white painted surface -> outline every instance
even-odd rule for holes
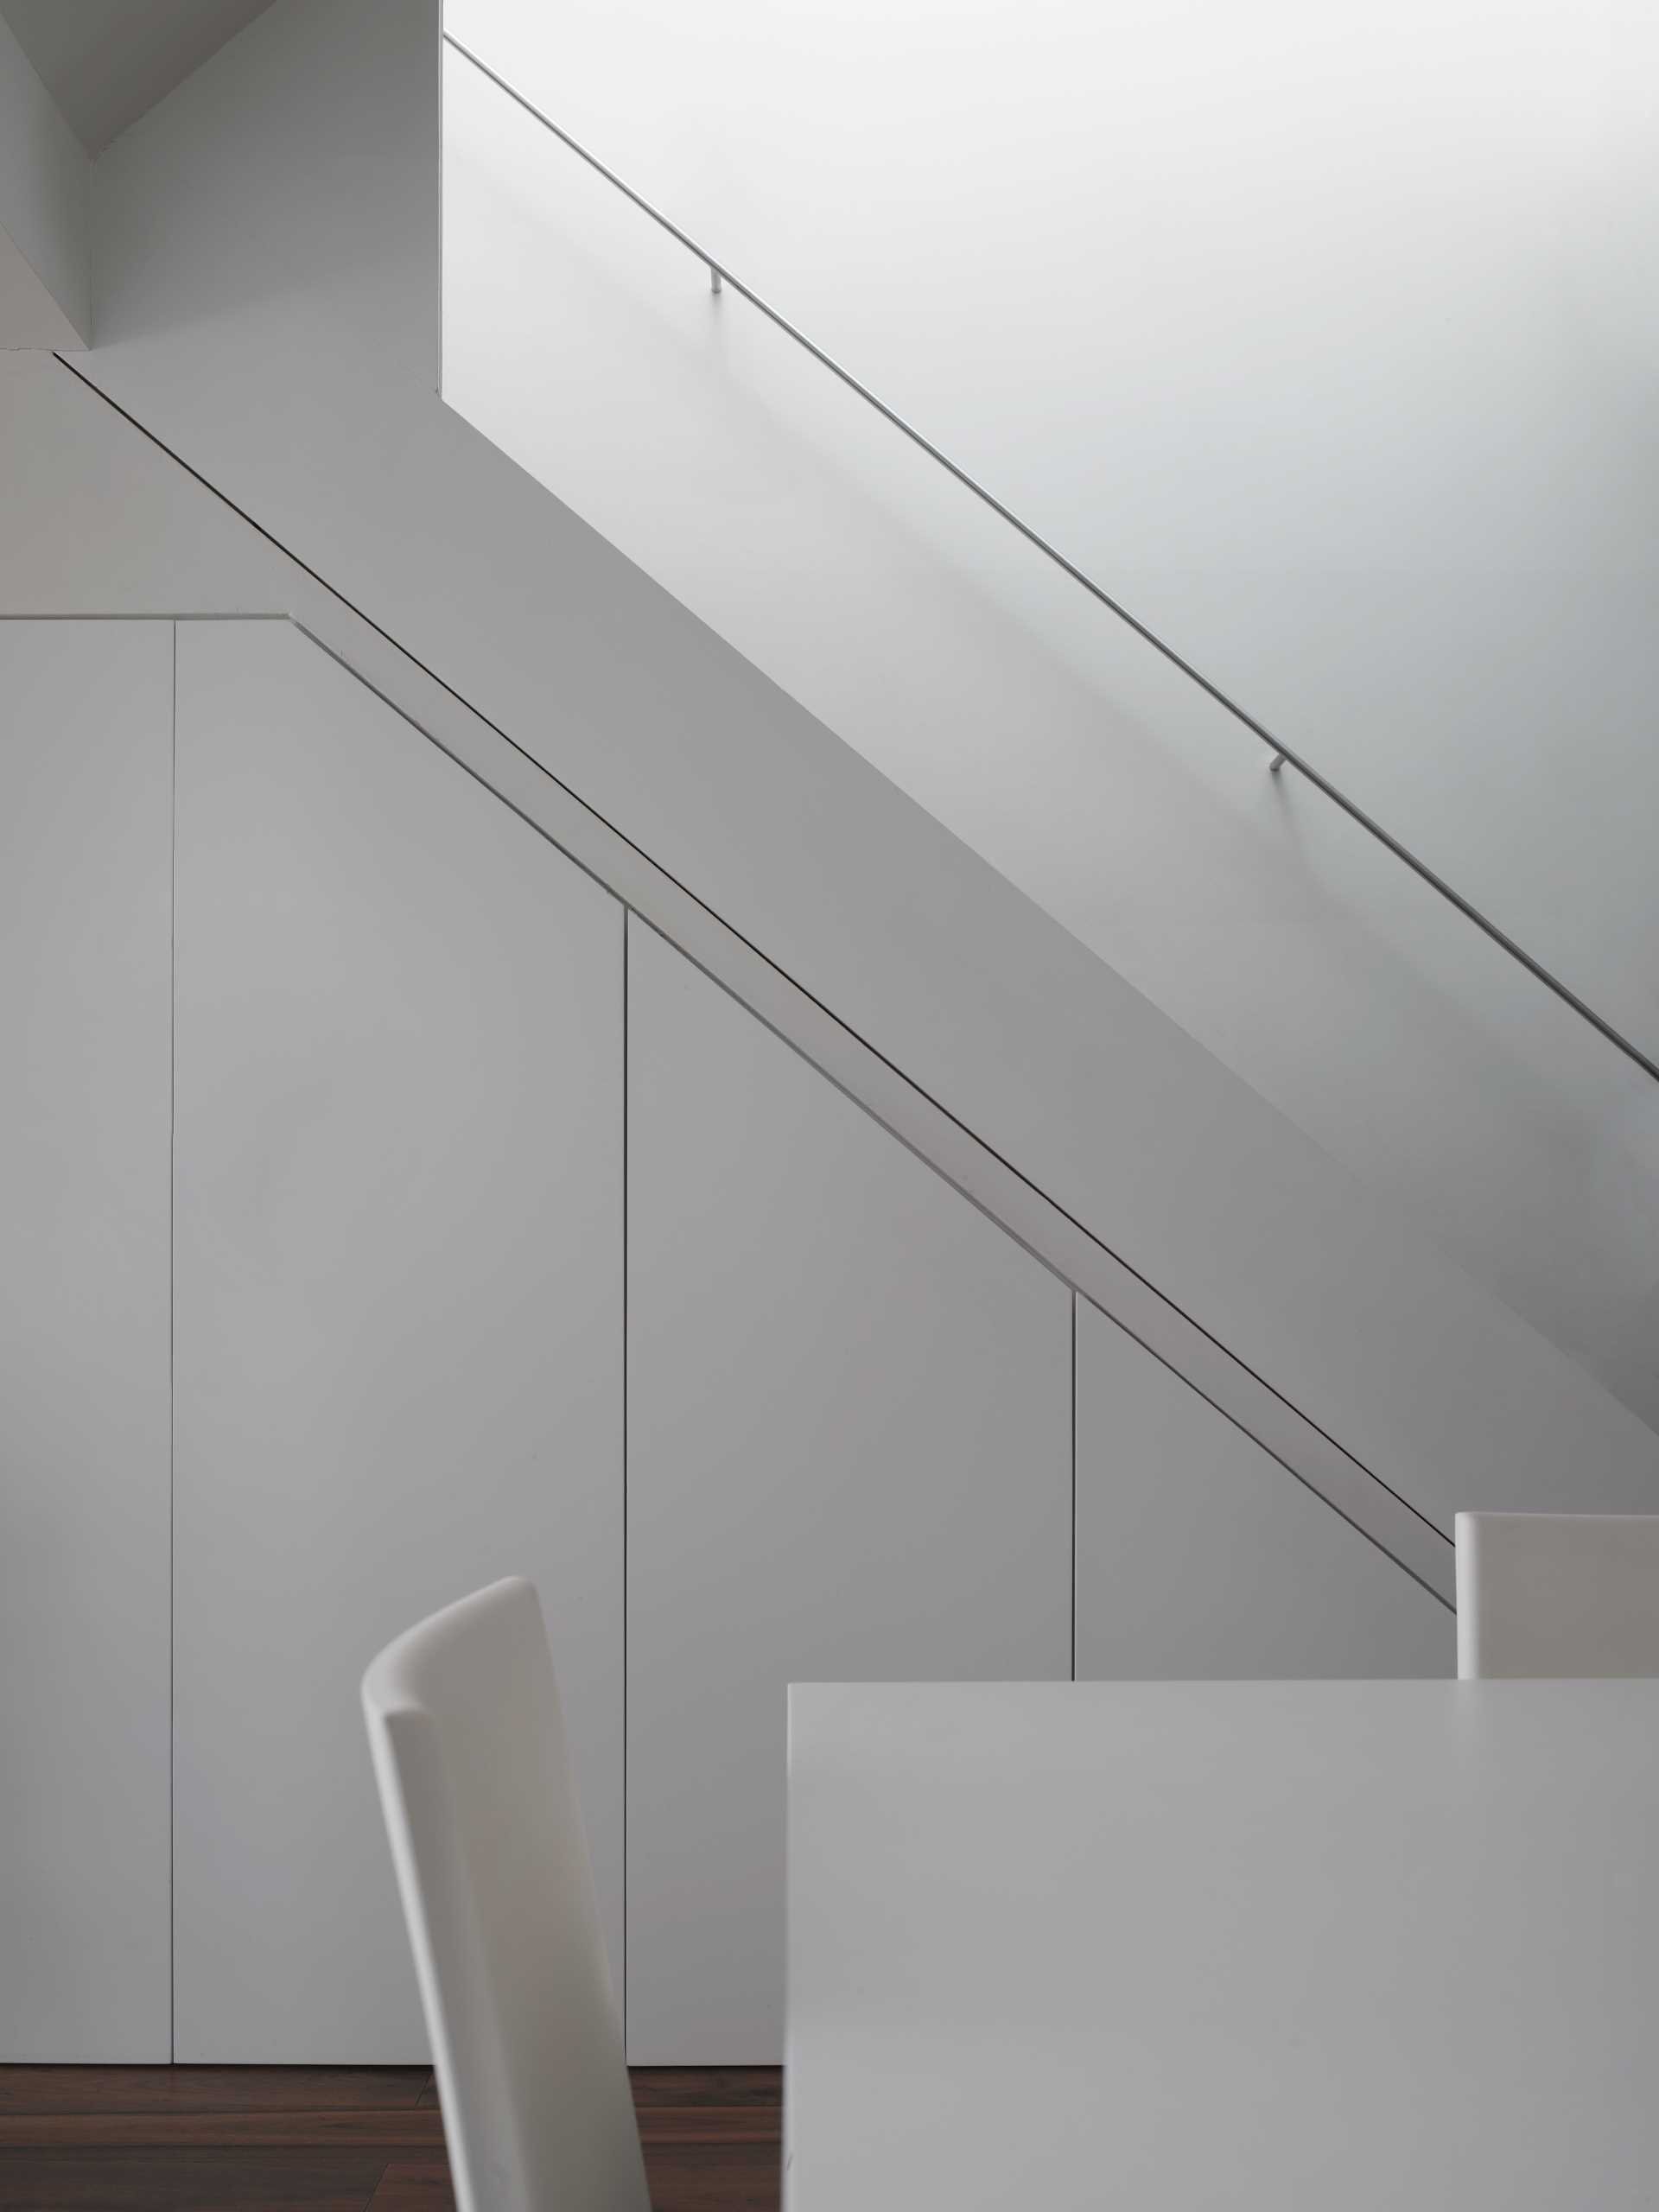
[[[0,622],[0,1014],[7,1058],[0,1138],[0,2061],[156,2062],[168,2058],[168,1242],[171,625]]]
[[[634,2063],[777,2063],[783,2027],[785,1685],[804,1675],[1043,1678],[1069,1674],[1070,1308],[1064,1287],[648,929],[631,924],[629,966],[628,2031]]]
[[[0,613],[19,615],[271,613],[297,607],[305,581],[298,570],[86,385],[74,368],[39,352],[0,352],[0,490],[8,526],[0,535]]]
[[[176,1175],[176,2012],[178,2057],[219,2063],[418,2060],[425,2045],[357,1707],[357,1682],[374,1650],[411,1618],[510,1568],[532,1573],[546,1597],[608,1937],[620,1963],[622,1755],[621,908],[286,624],[180,625]]]
[[[1076,1670],[1078,1680],[1448,1675],[1453,1671],[1453,1615],[1184,1382],[1087,1302],[1078,1300],[1077,1348]]]
[[[76,348],[90,341],[92,296],[88,230],[89,167],[86,155],[4,17],[0,12],[0,348]]]
[[[1649,408],[1659,328],[1649,274],[1659,238],[1655,168],[1659,18],[1633,0],[1406,0],[1387,10],[1328,9],[1315,0],[1198,0],[1161,10],[1124,0],[1053,0],[1017,26],[1002,6],[932,0],[719,0],[692,12],[669,0],[449,0],[446,22],[1209,671],[1598,998],[1659,1041],[1659,915],[1643,824],[1659,812],[1651,705],[1659,665],[1645,609],[1659,585]]]
[[[10,348],[44,348],[67,346],[82,342],[9,232],[0,226],[0,346]]]
[[[711,297],[703,268],[453,51],[445,62],[445,396],[474,423],[1350,1169],[1404,1200],[1419,1226],[1650,1421],[1658,1422],[1659,1088],[1306,784],[1270,775],[1262,744],[731,292]]]
[[[5,0],[4,14],[82,143],[95,155],[257,14],[267,0]]]
[[[1649,2062],[1659,2027],[1659,1919],[1650,1873],[1659,1805],[1659,1683],[1321,1683],[798,1688],[791,1694],[790,1962],[786,2202],[791,2212],[911,2212],[919,2203],[988,2212],[1028,2202],[1069,2212],[1122,2202],[1151,2212],[1311,2212],[1456,2204],[1470,2212],[1558,2212],[1565,2203],[1633,2212],[1650,2205],[1659,2137]]]
[[[1460,1513],[1455,1520],[1459,1674],[1465,1677],[1659,1677],[1659,1516]]]

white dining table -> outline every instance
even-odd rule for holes
[[[790,1694],[785,2207],[798,2212],[1651,2212],[1659,2202],[1659,1681],[1417,1681],[795,1687]]]

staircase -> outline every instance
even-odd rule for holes
[[[1568,1478],[1582,1502],[1639,1504],[1659,1459],[1652,1433],[1404,1221],[1394,1195],[1350,1175],[1090,950],[438,400],[441,54],[436,11],[367,0],[334,10],[302,1],[269,11],[111,149],[99,163],[100,343],[82,372],[104,393],[770,963],[1167,1306],[1443,1531],[1457,1503],[1557,1503]]]

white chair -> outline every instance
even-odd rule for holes
[[[1458,1656],[1459,1678],[1659,1676],[1659,1516],[1461,1512],[1455,1519]]]
[[[510,1579],[477,1592],[414,1627],[380,1653],[365,1675],[362,1693],[374,1764],[430,2037],[456,2196],[461,2212],[650,2212],[644,2165],[550,1656],[537,1595],[527,1581]]]

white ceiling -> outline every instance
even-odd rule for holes
[[[171,90],[269,4],[269,0],[0,0],[0,7],[29,59],[88,151],[94,155]]]

